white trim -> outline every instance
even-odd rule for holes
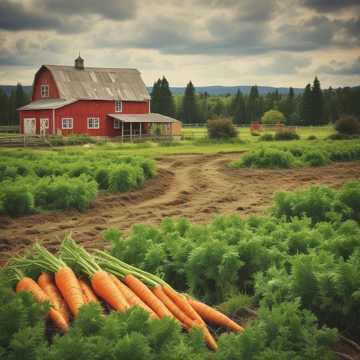
[[[42,98],[48,98],[49,96],[49,85],[47,84],[41,84],[40,87],[40,94]]]
[[[115,100],[115,113],[121,113],[122,111],[122,101],[120,100]]]
[[[42,129],[49,129],[49,118],[40,118],[40,129],[43,121],[44,120],[46,120],[46,124],[45,122],[46,126]]]
[[[87,128],[90,129],[99,129],[100,127],[100,118],[98,117],[88,117],[87,120]],[[93,126],[90,126],[90,124],[91,122],[92,123],[91,125]]]
[[[71,117],[65,117],[61,118],[61,128],[66,130],[71,129],[73,129],[73,118]],[[68,121],[71,120],[69,126],[68,124],[65,128],[64,125],[64,121]]]
[[[119,129],[121,128],[120,124],[121,126],[121,121],[118,119],[112,119],[114,120],[113,124],[113,128],[115,129]]]
[[[36,118],[24,118],[23,121],[23,132],[26,136],[26,134],[31,135],[35,135],[36,133]],[[26,132],[27,129],[28,131],[28,126],[25,124],[30,121],[31,121],[33,125],[31,127],[32,132]]]

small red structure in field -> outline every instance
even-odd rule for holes
[[[75,61],[75,66],[49,65],[42,65],[35,75],[33,85],[32,102],[18,109],[20,113],[20,129],[22,133],[30,135],[41,134],[58,134],[62,135],[75,134],[83,134],[102,137],[114,137],[118,136],[131,138],[144,136],[150,134],[152,126],[160,126],[162,135],[173,136],[180,136],[181,128],[181,121],[162,115],[150,112],[150,97],[145,85],[137,69],[109,68],[101,68],[85,67],[83,59],[79,56]]]

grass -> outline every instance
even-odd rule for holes
[[[290,141],[273,141],[267,145],[263,142],[259,143],[259,137],[251,136],[249,128],[239,128],[239,138],[243,141],[234,143],[226,142],[208,142],[200,140],[206,135],[206,128],[183,128],[183,135],[196,134],[193,140],[183,140],[176,142],[176,147],[169,143],[160,144],[152,142],[124,144],[113,142],[109,142],[102,144],[72,145],[64,147],[55,148],[23,149],[15,149],[12,151],[41,152],[51,152],[56,151],[66,153],[68,152],[91,153],[95,154],[100,151],[105,151],[110,154],[125,155],[133,155],[155,157],[166,155],[178,154],[203,153],[205,154],[223,152],[242,152],[258,148],[261,143],[261,147],[288,146],[297,146],[310,145],[316,147],[318,143],[323,143],[325,138],[335,132],[331,126],[318,127],[299,128],[298,133],[302,140]],[[319,139],[310,141],[306,139],[311,135],[314,135]],[[0,149],[0,153],[6,149]]]

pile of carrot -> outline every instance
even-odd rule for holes
[[[14,258],[9,264],[9,269],[13,270],[17,280],[16,291],[26,291],[31,293],[38,302],[49,302],[51,307],[47,315],[58,329],[63,332],[68,331],[72,318],[77,316],[81,307],[91,302],[105,304],[112,309],[118,311],[124,311],[136,305],[147,311],[152,319],[159,319],[167,316],[180,323],[183,328],[187,330],[198,328],[202,332],[204,340],[209,348],[215,351],[217,347],[216,341],[208,328],[207,323],[226,328],[235,332],[245,331],[241,326],[219,311],[205,304],[175,290],[168,284],[160,278],[128,264],[103,251],[97,250],[91,254],[69,237],[63,240],[59,256],[55,256],[39,244],[35,245],[30,256]],[[36,266],[42,273],[36,281],[24,275],[27,268]],[[76,274],[73,269],[78,269]]]

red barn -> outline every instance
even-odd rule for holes
[[[44,65],[36,72],[33,84],[32,102],[18,109],[20,113],[20,131],[27,135],[44,134],[83,134],[102,137],[127,137],[131,139],[135,137],[150,135],[152,126],[158,126],[161,130],[162,135],[173,136],[180,136],[181,128],[181,122],[166,116],[150,112],[150,97],[139,71],[135,69],[105,68],[84,67],[84,60],[79,56],[75,61],[75,66]]]

